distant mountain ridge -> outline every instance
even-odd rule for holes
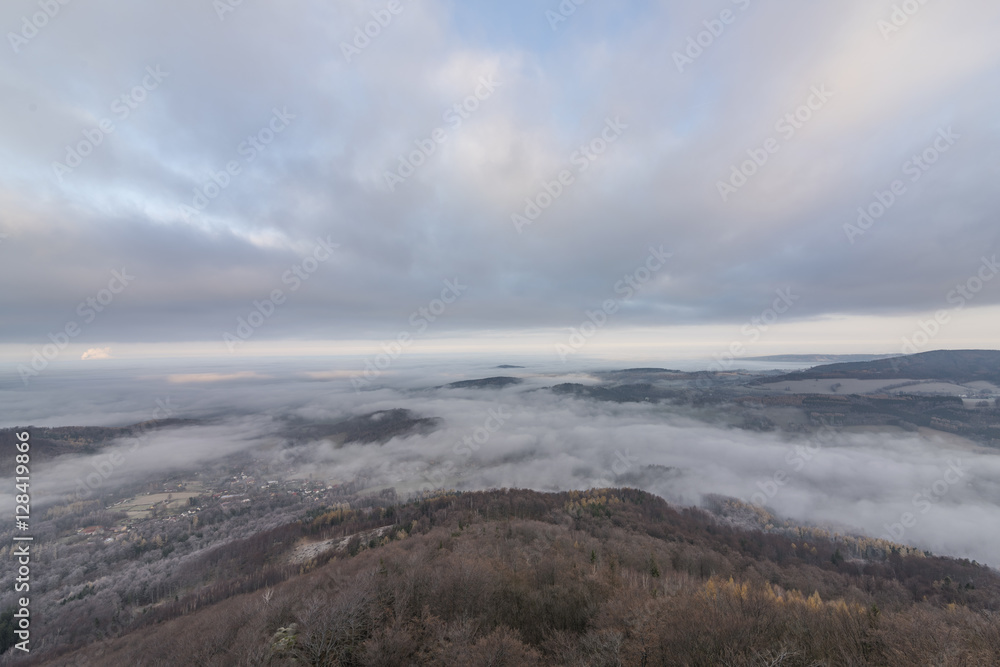
[[[332,424],[314,423],[290,423],[288,432],[294,440],[305,442],[322,439],[332,439],[341,446],[348,443],[378,443],[383,444],[395,437],[405,437],[432,432],[443,425],[443,420],[435,417],[425,418],[418,416],[408,409],[395,408],[354,416]]]
[[[773,383],[794,380],[823,379],[856,379],[887,380],[896,379],[935,380],[960,383],[984,381],[1000,384],[1000,350],[941,350],[865,362],[853,362],[824,365],[766,380]]]
[[[6,452],[13,452],[16,441],[15,434],[25,430],[31,432],[31,447],[32,457],[36,460],[46,460],[65,455],[93,455],[121,438],[140,437],[159,430],[200,425],[202,421],[191,419],[168,418],[143,422],[124,426],[78,426],[36,427],[32,426],[0,429],[0,447]],[[0,458],[0,474],[12,474],[15,466],[14,455]]]
[[[776,355],[753,357],[746,357],[745,360],[771,362],[811,362],[832,364],[837,363],[864,362],[872,361],[895,357],[904,356],[899,354],[885,354],[879,355],[871,354],[786,354],[784,355]]]
[[[524,380],[514,377],[500,376],[471,380],[457,381],[444,386],[450,388],[456,389],[465,388],[502,388],[507,386],[521,384]]]

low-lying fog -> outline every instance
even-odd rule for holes
[[[149,432],[138,440],[123,440],[97,456],[62,458],[32,467],[32,487],[35,503],[69,494],[115,450],[123,461],[106,481],[108,486],[164,472],[206,467],[236,452],[253,449],[280,461],[286,475],[346,482],[359,475],[371,480],[370,486],[395,486],[401,495],[432,488],[526,487],[546,491],[617,485],[639,487],[679,504],[698,505],[708,495],[721,494],[761,503],[796,521],[838,525],[875,537],[887,537],[938,553],[1000,564],[1000,452],[964,445],[956,439],[907,433],[852,432],[808,437],[725,428],[723,416],[664,404],[614,404],[557,395],[544,389],[562,382],[596,383],[591,375],[544,368],[497,369],[490,365],[448,364],[395,366],[358,392],[348,377],[357,364],[296,365],[285,362],[244,367],[173,369],[120,367],[88,373],[53,370],[26,390],[15,380],[0,386],[4,408],[0,426],[124,425],[167,416],[207,420],[204,424]],[[350,444],[339,449],[326,440],[287,449],[284,428],[288,416],[327,421],[394,408],[406,408],[419,417],[441,417],[440,427],[432,433],[395,438],[383,444]],[[448,382],[494,375],[518,375],[525,383],[502,389],[434,389]],[[2,496],[4,508],[13,507],[12,495]]]

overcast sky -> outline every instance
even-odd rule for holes
[[[183,0],[157,3],[7,0],[0,9],[0,272],[0,357],[21,364],[72,323],[72,358],[151,353],[228,353],[224,334],[241,338],[234,351],[291,349],[298,340],[336,347],[409,336],[423,340],[524,342],[549,352],[609,299],[615,303],[595,347],[664,340],[680,349],[697,339],[767,341],[790,351],[895,351],[931,312],[948,309],[951,318],[923,347],[994,347],[1000,288],[992,263],[1000,237],[1000,116],[1000,6],[994,0],[906,3],[910,16],[886,0],[563,3],[527,1],[284,2]],[[777,305],[786,310],[755,338],[741,328]],[[238,318],[248,319],[257,302],[268,317],[242,337]]]

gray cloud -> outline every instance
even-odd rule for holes
[[[941,308],[945,294],[998,248],[994,82],[1000,53],[990,27],[998,9],[971,2],[925,8],[886,40],[876,24],[891,13],[891,3],[804,3],[791,8],[752,3],[682,74],[673,59],[718,11],[679,3],[630,4],[613,12],[587,5],[553,33],[538,5],[514,2],[502,12],[441,2],[411,3],[349,64],[339,46],[370,18],[368,3],[243,5],[220,20],[209,4],[189,0],[158,8],[111,2],[67,5],[18,50],[0,55],[2,138],[0,280],[13,287],[0,294],[0,340],[33,344],[74,316],[76,304],[106,285],[110,270],[127,267],[137,280],[83,335],[90,342],[217,340],[257,300],[283,285],[281,274],[307,254],[318,236],[342,247],[258,334],[260,339],[379,338],[395,335],[413,309],[433,298],[443,278],[461,277],[471,289],[440,326],[449,331],[567,326],[604,298],[618,279],[641,262],[650,243],[675,252],[667,276],[647,286],[614,326],[741,322],[787,284],[806,296],[790,317],[907,313]],[[523,235],[509,221],[610,118],[619,116],[629,127]],[[962,136],[853,246],[842,228],[902,174],[903,163],[928,146],[942,126]],[[385,188],[384,173],[446,121],[443,114],[491,73],[502,83],[394,193]],[[715,185],[770,137],[781,137],[781,149],[724,204]],[[107,117],[116,127],[60,184],[51,166]],[[825,85],[835,94],[793,137],[784,139],[774,123],[806,102],[812,87]],[[185,219],[179,208],[234,159],[242,169],[201,214]],[[266,127],[276,106],[296,116],[250,163],[240,145]],[[113,101],[142,84],[148,66],[170,73],[121,119]],[[0,27],[16,33],[36,3],[8,2],[0,12]],[[1000,291],[986,290],[974,306],[1000,304]]]

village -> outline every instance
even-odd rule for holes
[[[256,504],[273,505],[276,500],[282,504],[302,502],[304,508],[334,504],[357,492],[361,486],[356,482],[330,484],[326,481],[307,478],[273,479],[261,474],[263,470],[252,464],[224,475],[189,473],[180,479],[148,484],[139,492],[129,488],[127,494],[104,506],[103,516],[114,519],[76,528],[75,534],[90,541],[100,541],[107,543],[133,539],[151,520],[169,524],[184,522],[197,525],[199,514],[210,510],[229,515],[246,511]]]

